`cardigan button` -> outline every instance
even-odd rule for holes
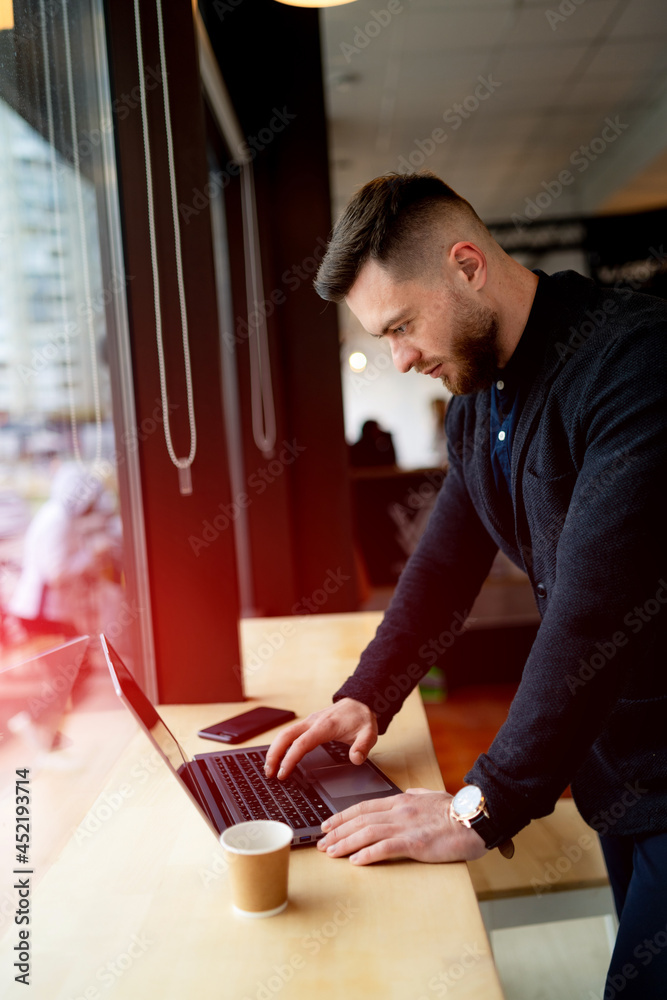
[[[537,595],[541,598],[545,598],[547,595],[547,590],[544,584],[540,582],[536,585],[536,589]]]

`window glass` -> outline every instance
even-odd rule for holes
[[[54,767],[54,760],[104,767],[119,734],[126,739],[128,726],[112,687],[96,636],[103,630],[132,669],[141,608],[127,583],[136,577],[137,546],[132,545],[132,566],[128,556],[129,523],[121,515],[118,480],[120,457],[126,482],[132,455],[119,445],[114,428],[123,427],[113,409],[127,411],[127,399],[113,398],[112,385],[123,381],[117,361],[125,316],[125,276],[114,246],[120,243],[110,207],[115,192],[111,110],[106,79],[101,5],[94,0],[0,3],[0,653],[0,776],[4,781],[7,760],[17,759],[17,766]],[[73,644],[70,656],[50,658],[49,651],[83,634],[92,637],[82,657],[80,644]],[[100,711],[117,709],[120,723],[110,728],[110,739],[100,740]],[[71,740],[72,725],[81,741]]]

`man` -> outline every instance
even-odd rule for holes
[[[472,766],[463,795],[412,789],[402,795],[361,804],[326,821],[319,849],[361,865],[398,855],[431,862],[478,858],[495,846],[511,857],[511,837],[534,818],[548,814],[569,783],[582,816],[600,833],[621,922],[607,989],[616,990],[622,976],[623,997],[663,997],[667,983],[667,673],[665,669],[667,576],[662,488],[667,462],[666,347],[667,303],[622,289],[609,291],[569,270],[552,276],[525,269],[501,250],[470,205],[432,174],[377,177],[354,196],[335,228],[314,287],[324,299],[345,302],[371,335],[388,340],[396,367],[439,378],[455,395],[448,409],[449,470],[424,536],[402,575],[390,608],[355,672],[334,696],[334,704],[281,732],[267,756],[267,774],[286,777],[303,754],[328,738],[350,743],[350,761],[361,763],[430,662],[428,643],[471,606],[498,548],[528,573],[542,621],[506,722],[491,746]]]
[[[391,433],[383,430],[376,420],[366,420],[362,426],[360,438],[349,448],[349,459],[352,466],[363,468],[395,466],[396,462],[395,450]]]

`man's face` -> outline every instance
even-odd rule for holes
[[[401,373],[412,369],[439,379],[453,394],[460,395],[479,391],[491,385],[496,374],[498,357],[498,318],[495,312],[441,277],[399,282],[375,261],[369,260],[363,267],[346,299],[348,306],[364,327],[373,336],[386,338],[390,345],[394,364]]]

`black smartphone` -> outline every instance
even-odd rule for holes
[[[205,738],[232,744],[243,742],[258,734],[296,718],[295,712],[288,710],[284,710],[267,707],[258,707],[199,731],[198,736]]]

